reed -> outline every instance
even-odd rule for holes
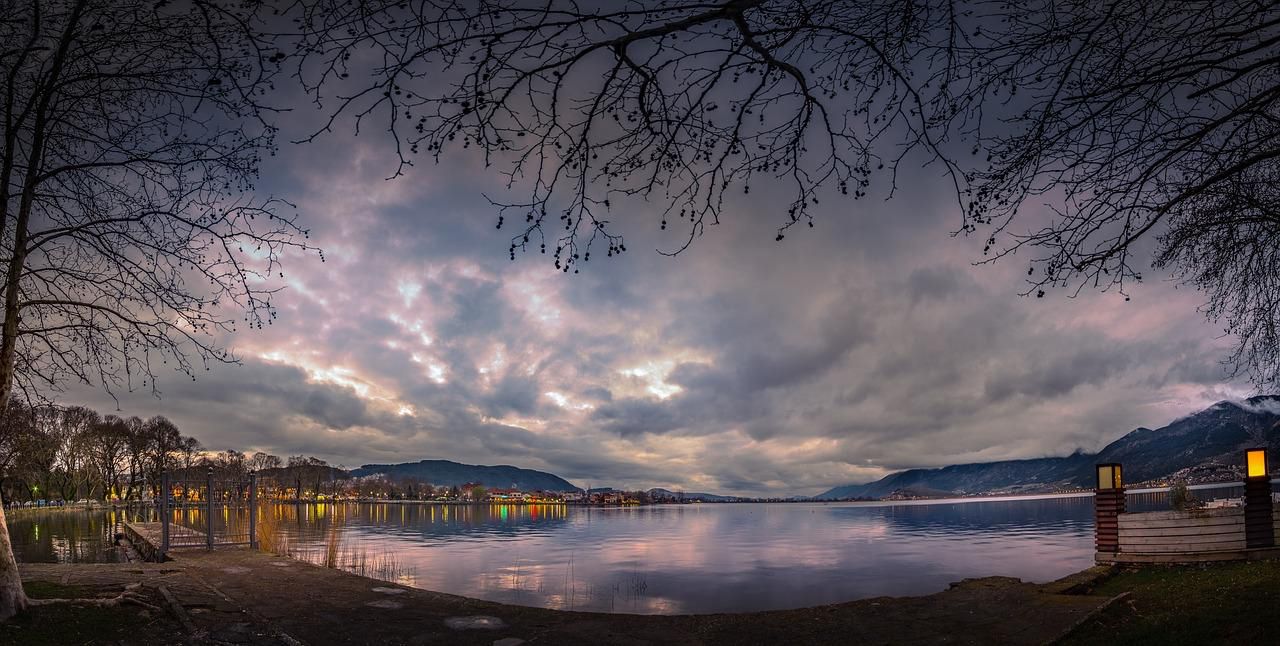
[[[294,556],[294,548],[283,530],[279,511],[276,506],[268,504],[262,506],[257,525],[257,536],[260,550],[266,552],[284,556]]]
[[[380,554],[371,555],[366,547],[359,546],[343,550],[341,561],[341,569],[357,575],[384,581],[402,583],[416,575],[414,568],[406,565],[398,559],[389,551],[385,551]]]
[[[338,568],[340,550],[342,546],[342,540],[340,531],[337,523],[330,523],[326,532],[325,550],[323,562],[324,567],[334,569]]]
[[[338,569],[369,578],[391,582],[403,583],[415,576],[415,570],[402,562],[389,551],[372,555],[365,546],[349,544],[345,541],[340,518],[335,517],[325,530],[322,551],[305,543],[295,544],[283,530],[282,510],[271,504],[263,507],[257,528],[260,550],[288,557],[333,569]]]

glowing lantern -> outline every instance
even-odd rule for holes
[[[1097,489],[1102,490],[1108,490],[1123,488],[1122,467],[1117,463],[1097,464]]]
[[[1268,473],[1266,461],[1266,453],[1265,449],[1251,449],[1246,452],[1246,474],[1248,478],[1259,477],[1265,477]]]

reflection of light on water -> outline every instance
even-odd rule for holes
[[[770,505],[679,505],[608,509],[499,503],[470,505],[321,503],[265,505],[260,515],[292,557],[324,565],[330,537],[337,539],[335,566],[401,584],[503,602],[573,610],[649,613],[714,612],[818,605],[871,596],[930,593],[964,577],[1002,574],[1040,582],[1087,567],[1092,561],[1092,505],[1088,498],[931,504],[864,505],[807,503]],[[115,516],[102,512],[95,516],[62,514],[15,520],[14,534],[27,544],[17,548],[47,560],[95,559]],[[202,519],[200,508],[174,510],[174,518],[190,522]],[[214,515],[218,522],[247,522],[234,510]]]

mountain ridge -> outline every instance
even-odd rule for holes
[[[425,460],[394,464],[367,464],[351,471],[353,477],[373,475],[386,475],[397,478],[415,478],[436,486],[459,486],[469,483],[477,483],[490,488],[512,488],[527,491],[556,491],[561,492],[580,491],[580,488],[559,476],[546,472],[507,465],[470,465],[447,460]]]
[[[1280,451],[1280,396],[1267,395],[1248,398],[1242,402],[1222,401],[1195,413],[1178,418],[1158,429],[1138,427],[1094,453],[1078,451],[1068,456],[960,464],[926,469],[909,469],[893,473],[873,482],[838,486],[812,497],[818,500],[884,497],[897,491],[919,489],[948,491],[960,494],[1033,492],[1067,488],[1086,488],[1093,485],[1093,467],[1098,462],[1119,462],[1124,464],[1127,482],[1138,482],[1167,477],[1180,471],[1215,463],[1236,465],[1243,449],[1259,446]]]

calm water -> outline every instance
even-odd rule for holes
[[[319,563],[335,557],[341,566],[361,565],[365,572],[421,588],[509,603],[565,609],[636,613],[705,613],[801,607],[876,596],[928,594],[966,577],[1005,575],[1043,583],[1092,565],[1092,498],[1085,496],[936,503],[873,503],[713,504],[614,508],[496,505],[456,506],[416,504],[279,505],[263,511],[293,556]],[[55,512],[10,518],[18,559],[26,561],[99,561],[117,558],[109,540],[120,514]],[[1129,496],[1132,510],[1167,508],[1162,494]]]

